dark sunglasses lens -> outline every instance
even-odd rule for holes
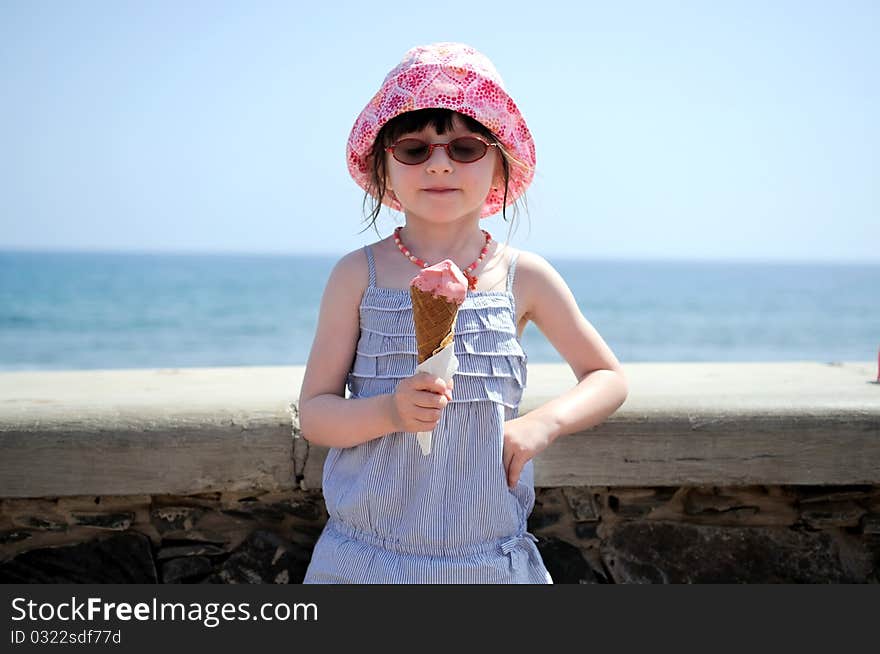
[[[465,163],[473,162],[483,157],[486,153],[488,146],[482,141],[478,139],[470,137],[460,137],[452,140],[449,144],[448,148],[450,156],[453,160]]]
[[[394,146],[393,155],[400,162],[406,164],[415,164],[423,162],[428,159],[430,148],[428,144],[423,141],[416,139],[403,139]]]

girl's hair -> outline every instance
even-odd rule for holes
[[[511,165],[522,165],[501,143],[495,134],[481,123],[471,117],[449,109],[432,108],[406,112],[399,115],[389,121],[379,130],[369,156],[371,171],[369,186],[365,194],[363,202],[366,226],[362,232],[372,226],[377,233],[376,223],[382,207],[381,199],[386,194],[385,148],[393,144],[401,135],[420,131],[429,125],[439,134],[452,130],[455,117],[461,121],[467,129],[484,137],[496,144],[501,156],[504,186],[502,214],[504,222],[508,221],[506,210]],[[524,193],[512,206],[511,226],[508,232],[508,242],[518,216],[520,199],[527,214],[527,206]]]

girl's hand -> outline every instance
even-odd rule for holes
[[[392,421],[397,431],[406,432],[418,432],[431,431],[440,419],[441,411],[452,397],[452,383],[447,385],[443,379],[427,373],[421,372],[399,382],[392,396]]]
[[[512,489],[516,487],[522,470],[526,463],[545,449],[552,441],[549,430],[539,422],[531,421],[528,415],[505,422],[502,461],[506,474],[508,486]]]

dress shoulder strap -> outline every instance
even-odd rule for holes
[[[365,245],[364,248],[366,255],[368,263],[369,273],[369,286],[374,287],[376,283],[376,273],[374,260],[373,256],[372,251],[369,245]]]
[[[507,276],[507,292],[513,294],[513,285],[515,273],[515,270],[519,252],[515,251],[511,254],[509,268]]]

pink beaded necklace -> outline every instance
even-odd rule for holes
[[[491,234],[482,228],[482,231],[485,236],[485,244],[476,260],[468,266],[462,270],[463,274],[467,278],[470,290],[476,290],[477,278],[473,273],[485,257],[488,251],[489,245],[491,241]],[[403,227],[399,226],[394,231],[394,239],[397,246],[403,255],[420,268],[426,268],[430,265],[423,260],[413,255],[403,243],[400,237],[400,232]]]

